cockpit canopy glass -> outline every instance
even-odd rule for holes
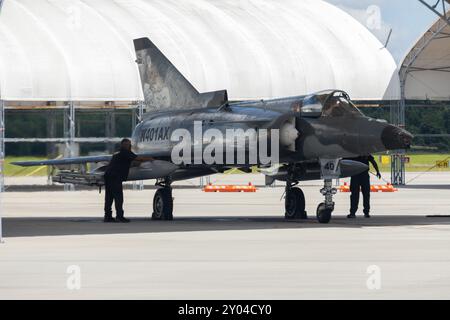
[[[322,102],[319,100],[317,95],[311,95],[304,98],[301,110],[302,116],[318,117],[322,114],[323,106]]]
[[[301,113],[303,117],[361,117],[363,115],[355,105],[351,101],[349,97],[345,92],[339,91],[327,91],[308,96],[304,98],[302,105]]]

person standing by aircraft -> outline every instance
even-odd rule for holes
[[[126,181],[128,176],[130,166],[133,161],[149,161],[154,160],[151,158],[138,156],[131,151],[131,141],[128,139],[122,139],[120,146],[120,151],[114,154],[108,165],[104,175],[105,185],[104,222],[122,222],[126,223],[131,221],[124,217],[123,202],[123,181]],[[112,216],[112,206],[113,202],[115,203],[116,215],[116,220]]]
[[[357,175],[351,177],[350,188],[351,194],[350,198],[351,202],[350,214],[346,218],[355,218],[358,207],[359,201],[359,194],[361,189],[363,196],[363,210],[365,218],[370,218],[370,183],[369,168],[367,170]],[[381,174],[378,167],[377,163],[372,155],[362,156],[348,160],[358,161],[367,165],[368,167],[370,162],[376,171],[378,179],[381,179]]]

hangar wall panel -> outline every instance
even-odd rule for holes
[[[130,101],[143,99],[132,40],[139,37],[148,36],[200,92],[228,89],[230,100],[240,100],[278,97],[305,94],[325,89],[336,88],[348,91],[354,99],[383,99],[398,98],[398,82],[396,65],[391,55],[367,29],[343,11],[321,0],[183,0],[5,0],[0,17],[0,82],[2,99],[25,101]]]

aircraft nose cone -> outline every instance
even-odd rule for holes
[[[387,150],[408,149],[410,148],[412,143],[413,135],[407,131],[400,128],[392,125],[388,125],[382,132],[381,138],[383,143]]]

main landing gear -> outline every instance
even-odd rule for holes
[[[319,204],[316,210],[316,216],[319,223],[329,223],[334,210],[335,204],[332,197],[337,193],[337,189],[332,187],[332,179],[339,178],[340,174],[340,159],[320,159],[320,173],[321,177],[324,181],[324,186],[320,191],[325,198],[324,202]],[[302,173],[297,171],[295,165],[291,165],[288,167],[285,202],[285,219],[307,219],[307,215],[305,209],[305,197],[301,189],[295,186],[298,184],[298,178],[302,176]]]
[[[303,192],[299,187],[295,187],[296,183],[294,184],[288,182],[286,187],[285,204],[285,218],[290,220],[295,219],[307,219],[307,214],[305,210],[305,197]]]
[[[171,182],[168,178],[163,180],[159,181],[158,180],[156,184],[159,188],[155,193],[153,201],[153,207],[152,220],[173,220],[173,202]]]
[[[285,202],[285,218],[290,220],[297,219],[307,219],[307,214],[305,210],[305,197],[303,191],[299,188],[294,186],[297,184],[287,183],[286,189]],[[333,196],[337,193],[336,189],[332,187],[332,179],[324,179],[324,187],[320,190],[321,194],[325,197],[325,201],[319,204],[317,208],[316,213],[317,219],[319,223],[329,223],[331,219],[332,212],[334,211],[334,207]]]

